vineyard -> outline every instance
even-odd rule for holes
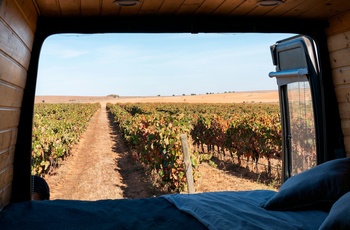
[[[200,176],[197,169],[200,163],[204,161],[215,167],[217,162],[230,160],[238,166],[242,166],[242,162],[252,162],[256,173],[262,173],[274,179],[279,179],[279,173],[281,150],[281,130],[278,104],[231,104],[202,104],[180,103],[137,103],[115,104],[107,103],[107,109],[127,145],[133,150],[133,157],[144,164],[147,168],[156,173],[159,179],[158,183],[169,192],[180,192],[186,190],[186,179],[180,135],[187,134],[191,155],[191,160],[195,180]],[[81,135],[85,130],[92,115],[102,106],[98,103],[92,104],[77,103],[73,104],[50,104],[42,103],[35,105],[32,145],[32,173],[37,175],[46,173],[58,166],[65,157],[69,155],[72,145],[78,142]],[[258,163],[264,162],[264,172],[258,171]]]
[[[46,173],[53,168],[58,166],[63,159],[70,154],[70,149],[72,145],[78,142],[81,135],[85,130],[91,117],[101,106],[99,103],[89,104],[49,104],[44,103],[35,105],[32,140],[32,174],[35,175]]]
[[[272,176],[272,159],[279,159],[281,155],[281,128],[278,104],[197,104],[175,103],[152,103],[112,104],[108,103],[107,108],[114,118],[115,123],[119,129],[128,145],[135,150],[135,158],[145,164],[152,170],[157,172],[160,178],[162,186],[168,188],[169,192],[180,192],[185,190],[186,181],[181,148],[180,135],[187,134],[192,154],[191,159],[194,170],[194,179],[198,177],[196,169],[200,161],[207,161],[215,166],[211,159],[213,155],[223,159],[231,158],[232,160],[237,159],[240,166],[242,159],[254,162],[257,171],[259,160],[263,159],[267,162],[265,174]],[[279,163],[274,166],[279,167]]]

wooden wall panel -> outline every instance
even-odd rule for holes
[[[12,108],[1,108],[0,106],[0,130],[4,130],[9,129],[15,127],[19,126],[18,125],[20,113],[20,109]]]
[[[156,15],[164,1],[165,0],[152,0],[150,1],[146,1],[142,2],[142,7],[140,9],[140,14],[149,14]]]
[[[335,86],[348,85],[350,84],[350,66],[345,66],[347,67],[335,68],[333,69],[332,74],[333,78],[333,82]]]
[[[10,147],[8,146],[14,146],[16,142],[17,134],[17,128],[11,128],[13,129],[1,130],[0,133],[0,151],[2,151],[8,148]]]
[[[347,157],[350,157],[350,145],[346,143],[350,143],[350,136],[345,136],[344,138],[345,146],[345,150],[347,154]]]
[[[4,149],[9,147],[11,142],[11,137],[12,135],[11,130],[1,130],[0,133],[0,152],[4,150]],[[2,159],[0,155],[0,165],[1,163],[1,159]]]
[[[0,108],[1,106],[8,107],[14,107],[18,108],[21,107],[22,100],[23,96],[23,89],[20,88],[6,83],[1,81],[0,82],[0,90],[1,94],[0,101]]]
[[[29,65],[36,27],[36,23],[38,14],[32,0],[0,0],[0,210],[11,201],[11,196],[13,173],[13,162],[18,130],[18,126],[24,89],[26,84],[27,72]]]
[[[32,32],[36,31],[36,24],[38,16],[38,14],[36,6],[34,5],[32,0],[31,1],[25,0],[16,0],[16,2],[25,19],[28,23],[27,27],[29,27],[30,28]]]
[[[61,15],[61,11],[59,3],[59,1],[55,0],[34,0],[36,1],[39,8],[39,11],[40,15],[44,16],[53,17],[60,17]]]
[[[4,54],[11,58],[21,65],[26,69],[28,69],[30,58],[30,51],[28,48],[13,31],[9,28],[7,26],[3,21],[0,21],[0,51]]]
[[[116,6],[112,1],[108,1],[104,0],[102,2],[101,11],[101,15],[104,16],[111,16],[115,15],[113,16],[119,15],[119,10],[120,12],[121,7]]]
[[[342,49],[330,53],[330,59],[332,66],[332,68],[336,68],[345,67],[349,66],[349,59],[348,59],[350,56],[350,49]]]
[[[169,0],[165,0],[160,9],[160,12],[162,12],[162,14],[168,15],[172,15],[176,13],[181,6],[184,0],[178,1]]]
[[[7,184],[9,185],[4,186],[6,187],[0,188],[0,212],[1,210],[8,202],[11,198],[12,184]]]
[[[214,14],[225,15],[230,14],[232,11],[232,9],[235,9],[241,5],[245,0],[227,0],[217,8],[214,12]]]
[[[332,36],[331,35],[328,39],[328,47],[332,52],[348,48],[350,48],[350,31],[349,31],[342,33]]]
[[[139,12],[142,6],[142,4],[140,4],[130,7],[128,7],[116,6],[115,3],[113,7],[112,5],[112,10],[113,8],[118,9],[119,7],[119,15],[123,16],[128,15],[138,15]]]
[[[193,11],[197,11],[203,3],[206,0],[185,0],[178,11],[177,10],[177,14],[192,14]]]
[[[329,26],[327,30],[326,31],[328,36],[330,37],[334,35],[337,35],[341,33],[348,32],[349,30],[350,13],[349,12],[333,17],[329,20]]]
[[[96,16],[101,14],[101,0],[100,1],[94,0],[96,1],[86,0],[81,0],[81,15],[84,16]]]
[[[26,69],[25,69],[17,63],[12,60],[8,57],[1,53],[0,54],[0,81],[6,82],[10,84],[14,85],[20,88],[24,89],[26,82],[26,74],[27,76]]]
[[[336,17],[331,18],[328,23],[332,26],[326,32],[328,36],[328,46],[330,54],[330,58],[332,70],[332,76],[339,107],[339,113],[340,113],[342,129],[344,137],[345,149],[348,157],[350,157],[350,12]]]
[[[80,16],[81,8],[80,0],[71,0],[69,1],[60,1],[60,7],[62,16]]]
[[[6,23],[18,36],[22,41],[26,44],[27,48],[31,50],[34,38],[34,34],[30,27],[28,26],[28,22],[27,20],[19,9],[19,7],[15,1],[11,0],[5,0],[4,2],[3,0],[3,5],[0,10],[0,15]]]
[[[196,14],[209,14],[216,10],[216,9],[220,7],[219,6],[223,4],[224,0],[219,0],[215,1],[205,1],[196,12]]]
[[[0,172],[4,170],[5,169],[10,165],[12,165],[14,158],[14,152],[15,148],[13,146],[12,148],[4,150],[0,152]]]
[[[0,188],[3,188],[9,185],[9,183],[10,185],[12,180],[13,174],[13,165],[9,165],[9,166],[1,171],[0,172]]]
[[[343,135],[346,136],[350,136],[350,120],[342,120],[341,125],[342,125]]]
[[[348,102],[344,103],[339,103],[339,109],[340,117],[343,121],[349,119],[350,115],[350,103]]]
[[[350,86],[342,85],[335,87],[335,91],[338,102],[340,105],[338,106],[345,106],[347,105],[341,103],[350,103]],[[349,117],[350,119],[350,114]]]

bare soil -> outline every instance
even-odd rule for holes
[[[102,106],[91,119],[88,128],[81,138],[79,143],[73,146],[71,153],[63,162],[61,166],[45,177],[50,187],[51,193],[51,199],[64,199],[87,200],[137,198],[153,197],[162,193],[155,185],[151,177],[145,170],[143,166],[132,158],[132,153],[125,145],[120,135],[116,130],[106,110],[106,102],[182,102],[197,103],[202,102],[211,103],[246,102],[250,101],[261,102],[278,102],[278,94],[274,91],[264,91],[262,92],[252,92],[215,95],[164,97],[142,97],[134,98],[130,97],[120,98],[102,97],[44,96],[36,97],[36,103],[51,103],[100,102]],[[266,184],[263,174],[255,173],[252,165],[248,163],[240,167],[229,160],[225,160],[214,157],[213,161],[218,167],[213,167],[206,163],[199,164],[199,177],[195,185],[196,192],[222,191],[233,191],[259,189],[277,189],[274,187]]]

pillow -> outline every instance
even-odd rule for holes
[[[348,192],[340,198],[339,199],[332,207],[327,217],[320,227],[319,230],[337,229],[338,230],[346,230],[350,229],[350,192]]]
[[[339,198],[350,190],[350,158],[342,158],[329,161],[289,178],[281,187],[278,193],[277,193],[262,206],[268,210],[285,210],[308,209],[320,209],[328,212],[332,206]]]

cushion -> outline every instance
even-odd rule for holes
[[[340,159],[332,160],[319,165],[313,168],[296,175],[288,179],[281,187],[278,193],[277,193],[262,206],[268,210],[285,210],[308,209],[319,209],[327,212],[339,198],[350,190],[350,158],[342,158]]]
[[[333,229],[342,230],[346,230],[350,229],[350,192],[348,192],[340,198],[339,199],[332,207],[327,217],[320,227],[320,230]]]

